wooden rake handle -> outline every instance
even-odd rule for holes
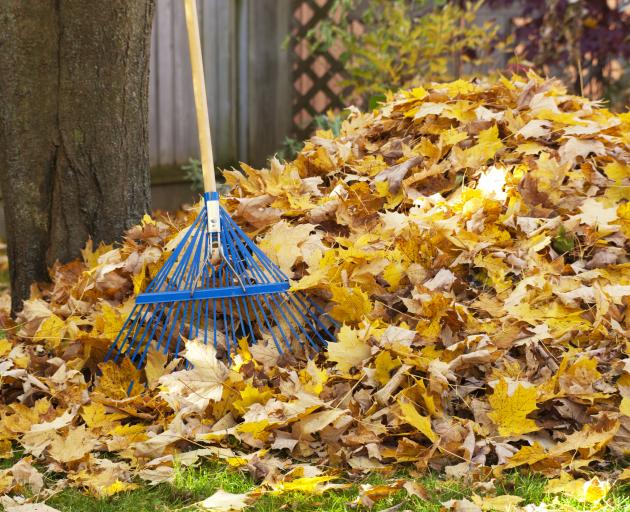
[[[196,0],[184,0],[185,12],[190,55],[197,122],[202,168],[204,191],[208,193],[216,192],[215,172],[211,140],[211,135],[206,93],[198,18]]]

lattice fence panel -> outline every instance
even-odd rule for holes
[[[294,0],[293,15],[293,28],[291,40],[291,46],[295,54],[293,69],[293,83],[296,91],[293,107],[293,122],[294,134],[299,138],[304,138],[310,134],[314,118],[330,110],[343,110],[344,105],[340,97],[343,89],[341,83],[344,77],[344,69],[339,60],[341,49],[334,45],[328,51],[314,53],[310,51],[304,38],[310,29],[316,26],[318,22],[332,15],[331,10],[334,0]]]

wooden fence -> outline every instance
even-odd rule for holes
[[[203,52],[213,139],[217,162],[225,166],[243,160],[256,164],[264,163],[265,158],[280,148],[285,136],[291,132],[293,90],[291,78],[291,50],[284,42],[291,28],[294,0],[198,0]],[[198,153],[193,97],[182,0],[157,0],[152,43],[150,90],[150,153],[155,181],[164,182],[178,177],[174,170]]]
[[[323,54],[311,54],[303,36],[320,21],[331,15],[332,0],[198,0],[208,97],[216,160],[220,166],[228,166],[242,160],[254,165],[263,165],[268,157],[281,148],[285,137],[290,135],[302,138],[309,134],[312,119],[330,109],[339,110],[344,107],[340,97],[344,69],[338,58],[342,49],[334,46]],[[192,156],[198,156],[198,148],[182,0],[156,0],[151,60],[150,97],[150,151],[154,183],[170,183],[181,180],[180,166]],[[495,17],[506,29],[521,2],[515,2],[516,7],[494,10],[484,7],[480,12],[479,21]]]

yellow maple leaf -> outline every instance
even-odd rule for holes
[[[311,358],[304,369],[299,372],[300,380],[302,382],[304,390],[318,397],[324,389],[324,385],[328,380],[330,373],[325,369],[319,369]]]
[[[147,426],[142,424],[137,424],[133,425],[115,425],[108,433],[113,436],[123,438],[126,440],[126,444],[145,441],[148,437],[146,432]]]
[[[604,171],[608,178],[615,181],[615,182],[620,183],[624,180],[627,180],[630,176],[630,165],[618,161],[607,163],[604,167]]]
[[[158,384],[159,379],[165,374],[167,370],[168,356],[161,351],[150,348],[146,360],[146,364],[144,370],[149,388],[155,388]]]
[[[8,459],[13,457],[13,447],[12,443],[10,439],[1,439],[0,442],[0,459]]]
[[[393,370],[401,366],[401,362],[399,358],[393,359],[390,352],[387,350],[382,350],[377,356],[374,361],[375,367],[375,377],[381,385],[385,385],[391,378],[392,369]]]
[[[416,429],[430,440],[430,441],[435,442],[438,438],[434,431],[433,431],[430,418],[420,415],[413,404],[411,402],[400,400],[399,404],[401,411],[401,418]]]
[[[406,266],[402,262],[398,261],[393,261],[386,266],[383,272],[383,277],[389,284],[392,290],[397,288],[401,280],[405,276]]]
[[[117,480],[110,484],[106,486],[99,489],[100,496],[112,496],[118,493],[133,490],[139,488],[139,484],[129,482],[125,482]]]
[[[542,445],[535,441],[534,444],[530,446],[524,446],[519,449],[519,451],[512,455],[504,467],[505,469],[514,468],[525,464],[532,465],[548,457],[548,454]]]
[[[0,473],[0,493],[5,494],[9,492],[13,486],[13,476],[9,471],[5,470]]]
[[[404,96],[411,99],[421,100],[425,98],[428,94],[427,90],[423,87],[419,86],[421,87],[415,87],[408,91],[404,91]]]
[[[115,339],[123,325],[125,321],[126,315],[124,314],[126,308],[121,309],[115,308],[104,302],[102,302],[100,314],[97,313],[94,320],[94,336],[101,337],[107,339]]]
[[[331,171],[335,168],[335,165],[331,158],[329,153],[325,147],[319,146],[306,162],[300,162],[300,155],[298,155],[298,161],[295,163],[299,166],[303,166],[302,165],[308,169],[307,173],[310,174],[315,173],[320,174],[324,174]]]
[[[3,357],[10,353],[12,346],[11,342],[9,342],[6,338],[2,338],[1,340],[0,338],[0,357]]]
[[[593,393],[594,391],[592,387],[595,382],[601,378],[601,374],[597,369],[597,362],[596,358],[582,357],[567,369],[558,379],[561,391],[569,395],[577,395],[587,393]]]
[[[548,481],[545,491],[549,493],[558,494],[565,494],[581,502],[592,503],[597,503],[606,497],[611,487],[610,482],[595,477],[589,481],[582,478],[575,479],[566,472],[562,472],[559,478]]]
[[[86,265],[87,269],[93,269],[98,265],[98,261],[101,256],[106,253],[113,249],[113,245],[106,245],[102,243],[98,246],[96,250],[93,250],[93,242],[90,238],[86,243],[85,247],[81,251],[82,258]]]
[[[484,255],[480,253],[474,259],[476,267],[483,268],[487,271],[487,284],[494,287],[497,292],[500,293],[508,290],[511,286],[511,281],[506,276],[509,272],[509,266],[505,263],[504,259],[496,258],[489,255]]]
[[[330,311],[330,315],[335,319],[341,322],[355,323],[360,321],[372,311],[373,307],[371,302],[367,293],[359,288],[355,287],[341,287],[331,286],[332,300],[335,304]]]
[[[34,337],[34,341],[46,341],[48,346],[53,347],[53,348],[59,346],[66,330],[66,325],[64,320],[54,314],[52,314],[42,322],[37,331]]]
[[[344,324],[337,335],[338,342],[332,342],[328,344],[328,360],[336,362],[336,366],[341,372],[348,373],[350,369],[359,367],[371,354],[370,346],[362,339],[362,330],[355,330]]]
[[[374,156],[369,155],[355,163],[352,164],[352,168],[359,174],[370,176],[374,176],[388,167],[387,163],[386,163],[381,155]]]
[[[487,399],[493,410],[487,416],[497,425],[500,436],[516,436],[535,431],[540,429],[532,419],[527,418],[528,414],[537,409],[536,403],[537,391],[535,387],[524,387],[519,383],[510,395],[508,392],[508,383],[502,378],[494,389],[494,393]]]
[[[553,447],[549,452],[553,457],[571,451],[579,450],[583,457],[590,457],[604,448],[614,437],[620,426],[619,420],[611,420],[604,416],[597,424],[586,424],[582,429],[571,434],[562,442]]]
[[[464,140],[469,137],[466,132],[460,131],[456,128],[451,128],[440,133],[440,137],[439,140],[441,145],[445,145],[450,146],[454,145]]]
[[[630,202],[620,203],[617,208],[618,221],[617,222],[621,225],[621,229],[626,238],[630,240]],[[630,201],[630,197],[627,199]]]
[[[458,162],[463,167],[476,168],[484,164],[489,160],[495,157],[495,154],[504,147],[498,136],[498,127],[495,125],[480,132],[478,136],[478,140],[477,144],[463,151],[457,147],[453,148],[456,152]]]
[[[95,428],[107,426],[111,426],[113,423],[128,416],[126,414],[118,413],[107,413],[106,407],[102,404],[98,402],[94,402],[90,404],[82,406],[80,414],[87,425],[91,428]]]
[[[630,417],[630,398],[626,397],[625,397],[621,399],[620,408],[620,413],[623,415]]]
[[[450,102],[442,114],[445,118],[455,119],[463,123],[474,121],[477,117],[475,110],[477,106],[476,104],[468,101],[460,100],[461,101]]]
[[[241,399],[233,401],[233,406],[241,415],[250,406],[255,403],[264,404],[273,396],[273,391],[266,386],[261,388],[255,387],[248,383],[245,388],[239,392]]]
[[[478,90],[478,86],[470,81],[462,79],[457,79],[457,80],[447,83],[440,84],[436,86],[437,89],[445,91],[447,95],[451,98],[455,97],[459,95],[463,95],[473,93]]]
[[[630,173],[630,166],[626,166],[621,170],[616,172],[612,168],[610,175],[607,168],[606,172],[610,178],[615,179],[615,184],[612,186],[606,189],[605,196],[607,199],[615,203],[622,204],[626,201],[630,201],[630,181],[629,177]],[[626,172],[625,179],[621,177],[623,172]],[[622,166],[617,162],[617,169]]]
[[[105,396],[112,399],[122,399],[139,394],[142,390],[141,377],[141,371],[137,369],[129,359],[125,358],[120,365],[111,360],[105,363],[100,363],[99,367],[101,374],[93,391],[101,393]]]
[[[153,219],[149,214],[145,213],[143,216],[142,220],[141,222],[142,226],[150,225],[154,225],[157,223]]]
[[[326,490],[326,486],[321,485],[337,478],[336,476],[316,476],[314,477],[301,477],[288,482],[280,482],[273,484],[270,494],[275,495],[282,494],[288,492],[298,492],[320,494]]]
[[[234,467],[241,467],[246,465],[250,462],[245,458],[241,457],[229,457],[225,459],[225,461],[229,466]]]
[[[581,125],[586,124],[585,121],[581,120],[572,112],[555,112],[548,109],[544,109],[537,113],[536,117],[537,119],[546,120],[552,121],[556,123],[570,125]]]
[[[145,271],[145,265],[143,265],[140,271],[136,273],[132,276],[132,281],[134,288],[134,295],[139,294],[144,288],[146,272]]]

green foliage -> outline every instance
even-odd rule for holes
[[[484,66],[490,65],[496,57],[497,53],[506,49],[507,41],[499,38],[499,27],[492,21],[477,23],[476,18],[483,1],[467,3],[462,7],[452,2],[421,0],[412,1],[408,0],[336,0],[332,10],[334,15],[320,22],[306,35],[313,51],[324,51],[338,44],[344,49],[341,59],[349,76],[344,85],[350,87],[353,96],[368,98],[401,88],[406,88],[428,81],[448,81],[460,76],[474,73]]]
[[[284,161],[289,161],[293,160],[302,149],[304,145],[303,141],[297,139],[293,137],[286,136],[284,140],[281,149],[277,151],[276,156],[279,160]]]
[[[561,226],[559,230],[557,235],[553,238],[552,242],[552,246],[555,251],[560,254],[568,253],[574,250],[575,244],[575,238],[573,234],[569,233],[565,230],[564,226]]]
[[[198,192],[203,191],[203,180],[201,162],[198,160],[193,158],[189,158],[188,163],[181,166],[181,168],[185,173],[186,180],[190,181],[190,186],[193,191]]]
[[[344,120],[347,116],[347,112],[337,113],[333,111],[328,111],[327,113],[315,117],[314,122],[315,128],[318,130],[330,130],[335,137],[338,137],[340,134],[342,124]]]

